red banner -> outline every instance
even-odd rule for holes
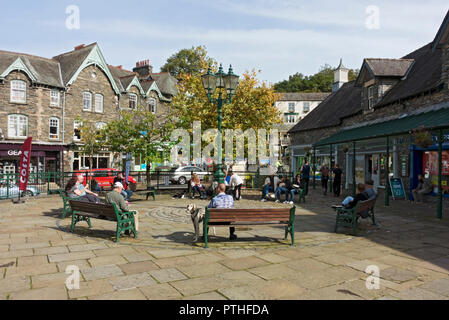
[[[31,163],[31,155],[32,137],[31,137],[26,140],[25,141],[22,147],[21,164],[20,169],[19,186],[19,190],[22,191],[26,191],[28,183],[30,167]]]

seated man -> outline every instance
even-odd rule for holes
[[[365,191],[365,185],[361,183],[360,182],[357,186],[356,195],[353,199],[352,201],[351,201],[347,204],[345,206],[346,209],[351,209],[357,206],[358,202],[361,201],[365,201],[369,199],[369,198],[366,192]]]
[[[292,187],[290,180],[285,176],[283,176],[279,185],[275,193],[277,198],[276,203],[282,202],[281,201],[281,194],[284,193],[286,194],[286,201],[285,199],[284,203],[290,203],[289,198]]]
[[[303,179],[301,179],[301,175],[299,174],[298,174],[295,179],[292,185],[292,189],[290,190],[290,194],[291,198],[289,203],[291,204],[295,204],[294,203],[295,194],[298,194],[305,190],[305,180]]]
[[[365,185],[366,189],[365,191],[368,196],[368,199],[376,198],[377,196],[377,194],[375,190],[374,189],[374,181],[370,179],[371,180],[366,181]]]
[[[226,191],[226,185],[224,184],[219,184],[217,188],[217,196],[212,199],[208,207],[211,208],[226,209],[230,209],[234,207],[234,200],[232,196],[225,193]],[[237,240],[237,236],[233,233],[235,233],[235,228],[231,226],[230,231],[230,240]],[[230,223],[223,223],[225,225]]]
[[[280,182],[279,178],[277,177],[273,174],[271,174],[265,181],[265,183],[263,189],[261,202],[265,202],[267,201],[266,196],[271,192],[275,192]]]
[[[116,204],[117,208],[123,212],[135,211],[130,209],[127,203],[122,196],[123,186],[120,182],[116,182],[113,187],[114,189],[106,195],[106,203],[109,204]],[[139,227],[139,220],[138,218],[139,214],[136,210],[136,212],[134,216],[136,231],[138,231]],[[129,231],[125,231],[125,234],[129,235]]]
[[[432,190],[430,183],[426,180],[422,174],[420,174],[419,176],[418,174],[418,179],[419,183],[417,188],[413,190],[412,191],[413,197],[416,203],[422,203],[424,195],[430,193]]]
[[[127,186],[127,189],[123,188],[123,189],[121,193],[125,200],[125,201],[129,201],[133,193],[129,188],[129,186],[124,180],[124,176],[122,172],[118,173],[117,177],[114,178],[114,182],[112,183],[116,184],[117,182],[121,183],[123,187]]]

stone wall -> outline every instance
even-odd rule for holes
[[[5,140],[16,141],[23,141],[24,139],[8,138],[8,115],[15,114],[22,114],[28,116],[28,136],[33,136],[33,142],[62,142],[62,133],[59,140],[49,139],[49,121],[50,117],[57,117],[60,121],[60,131],[62,131],[62,107],[50,107],[50,95],[51,89],[39,86],[33,86],[30,80],[26,74],[20,71],[12,71],[6,78],[3,84],[0,84],[0,127],[4,133]],[[27,82],[26,99],[26,103],[14,103],[10,102],[11,80],[21,80]],[[61,93],[60,105],[62,106],[62,91]]]

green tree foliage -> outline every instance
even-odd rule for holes
[[[204,61],[208,65],[214,64],[214,60],[207,56],[207,49],[203,46],[196,47],[192,47],[191,49],[183,49],[174,54],[168,58],[166,63],[161,69],[162,72],[170,72],[171,75],[177,78],[179,77],[181,73],[188,74],[200,74],[206,71],[202,68],[204,67]]]
[[[334,79],[334,69],[330,65],[326,64],[320,68],[319,72],[313,75],[309,76],[305,76],[301,73],[296,73],[288,78],[290,79],[279,82],[274,85],[276,92],[331,92]],[[350,69],[349,74],[349,82],[354,80],[358,77],[359,70]]]
[[[120,115],[120,120],[116,120],[109,123],[104,130],[105,134],[105,143],[111,151],[123,154],[130,154],[134,157],[142,157],[147,164],[154,162],[162,162],[172,146],[170,142],[170,134],[174,127],[173,123],[169,117],[158,117],[144,107],[139,106],[136,110],[130,111],[122,111]],[[149,175],[150,165],[147,165],[147,172]]]

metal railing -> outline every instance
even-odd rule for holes
[[[131,189],[134,191],[142,191],[150,188],[158,191],[183,190],[187,189],[190,180],[194,173],[197,173],[205,187],[211,186],[214,180],[214,172],[185,172],[161,171],[157,170],[148,173],[140,171],[130,172],[129,175],[136,183],[131,183]],[[77,172],[41,172],[37,173],[30,173],[28,185],[26,192],[20,192],[21,196],[32,197],[43,195],[55,194],[60,190],[64,190],[69,180],[78,174]],[[112,185],[117,171],[98,172],[94,171],[90,172],[86,170],[84,184],[89,183],[93,191],[107,191],[112,189]],[[19,195],[19,173],[11,173],[9,174],[0,174],[0,200],[17,198]],[[243,187],[249,189],[261,189],[265,181],[268,176],[259,174],[259,171],[255,172],[247,172],[235,172],[241,177],[244,182]],[[282,173],[278,175],[284,175],[291,179],[293,178],[292,173]]]

